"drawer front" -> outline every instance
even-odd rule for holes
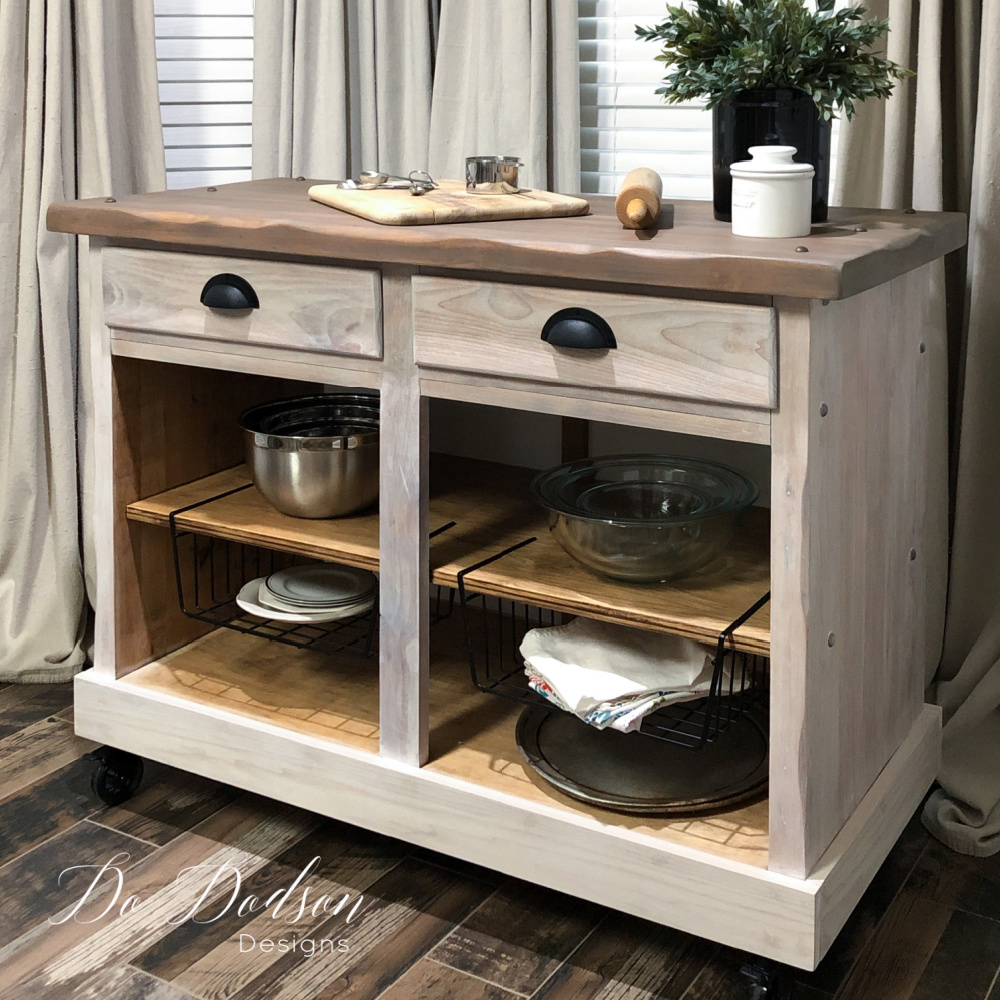
[[[412,279],[416,361],[419,366],[594,388],[767,408],[776,406],[776,313],[770,307],[539,287],[424,276]],[[609,349],[554,347],[541,338],[544,325],[555,312],[574,307],[597,313],[610,327],[617,345]]]
[[[229,342],[376,358],[382,357],[381,288],[378,271],[186,253],[110,248],[103,252],[104,320],[109,327]],[[209,308],[200,301],[205,283],[218,274],[234,274],[250,283],[260,305],[250,309]]]

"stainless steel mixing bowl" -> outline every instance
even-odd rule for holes
[[[490,155],[466,157],[466,193],[490,195],[520,194],[518,176],[519,168],[524,165],[517,156]]]
[[[742,515],[758,497],[757,486],[741,473],[722,465],[685,458],[651,455],[626,455],[587,459],[553,468],[537,476],[531,485],[532,494],[549,512],[550,531],[567,553],[594,572],[617,579],[638,582],[656,582],[679,578],[698,570],[720,555],[732,540]]]
[[[271,504],[284,513],[301,518],[326,518],[344,516],[365,508],[377,499],[379,490],[379,421],[378,396],[359,393],[337,393],[285,400],[253,407],[242,414],[238,422],[244,433],[248,465],[252,470],[255,485]]]

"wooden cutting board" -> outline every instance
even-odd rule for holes
[[[517,195],[483,195],[466,193],[464,181],[442,180],[437,188],[420,197],[411,195],[408,189],[401,190],[383,189],[367,190],[338,188],[335,184],[313,185],[308,192],[310,198],[334,208],[385,225],[420,225],[498,220],[560,217],[588,214],[590,207],[585,199],[545,191],[523,190]]]

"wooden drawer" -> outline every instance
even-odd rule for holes
[[[381,290],[379,272],[372,270],[184,253],[112,248],[103,251],[104,319],[109,327],[228,342],[376,358],[382,357]],[[237,310],[211,309],[199,302],[204,285],[212,276],[224,273],[235,274],[249,282],[258,297],[259,308]]]
[[[412,279],[416,361],[419,366],[603,389],[767,408],[776,406],[776,313],[769,307],[562,289],[425,276]],[[604,317],[618,345],[610,350],[554,347],[540,338],[544,324],[557,311],[572,307],[584,308]]]

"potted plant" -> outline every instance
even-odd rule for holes
[[[836,11],[836,0],[815,0],[815,9],[806,6],[806,0],[696,0],[688,8],[668,3],[666,20],[653,27],[636,26],[638,38],[662,43],[662,52],[655,58],[670,67],[659,93],[670,103],[704,98],[713,112],[713,161],[715,218],[731,222],[731,163],[747,159],[750,146],[772,144],[795,146],[796,160],[814,165],[813,223],[827,219],[830,166],[830,122],[838,110],[850,118],[858,101],[889,96],[896,82],[913,73],[871,51],[871,46],[888,32],[888,20],[868,17],[865,7],[857,5]]]

